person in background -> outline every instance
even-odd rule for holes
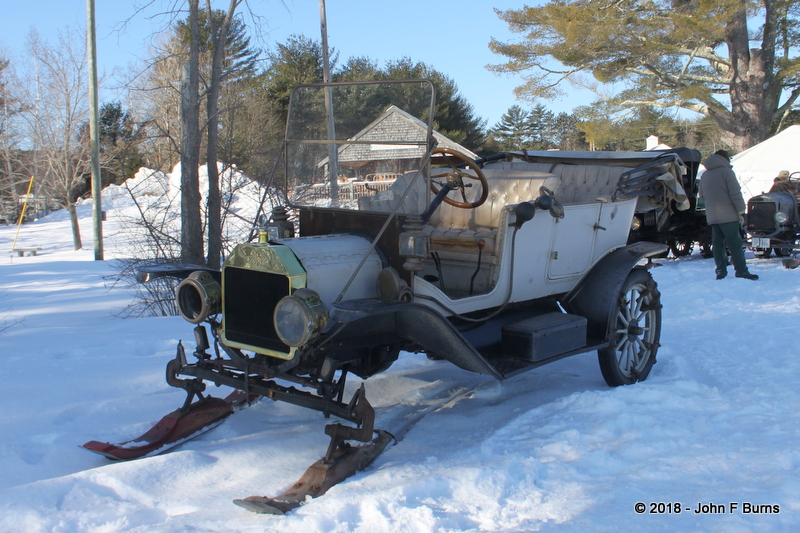
[[[775,182],[786,180],[790,179],[789,178],[789,172],[786,170],[781,170],[778,174],[778,176],[774,179],[774,183]]]
[[[786,170],[781,170],[778,175],[774,180],[773,184],[769,191],[770,193],[775,192],[782,192],[789,193],[793,195],[798,195],[797,184],[798,183],[789,181],[789,172]]]
[[[712,227],[712,247],[716,270],[716,279],[720,280],[727,276],[727,259],[725,249],[726,243],[730,250],[736,277],[751,280],[757,280],[758,276],[749,272],[744,255],[740,228],[746,207],[738,181],[731,167],[729,154],[724,150],[719,150],[704,161],[705,170],[700,184],[699,195],[705,201],[707,223]]]

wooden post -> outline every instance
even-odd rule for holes
[[[94,256],[96,261],[102,261],[104,257],[103,250],[102,215],[102,202],[101,197],[102,187],[99,148],[99,118],[96,41],[95,14],[95,0],[87,0],[87,38],[89,82],[90,116],[91,175],[91,186],[93,201]]]
[[[337,145],[334,143],[329,143],[329,150],[328,167],[330,176],[331,207],[338,207],[338,170],[339,172]],[[319,0],[323,59],[323,82],[328,83],[331,81],[330,76],[330,70],[329,51],[327,37],[327,28],[325,0]],[[336,139],[334,119],[334,113],[331,88],[327,87],[324,94],[327,119],[327,127],[328,139],[335,141]]]

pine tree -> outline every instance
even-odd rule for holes
[[[555,115],[541,104],[536,104],[528,114],[527,123],[527,127],[530,132],[530,148],[541,150],[545,150],[550,148],[554,148],[557,144],[553,141],[552,128]]]
[[[515,91],[520,98],[553,98],[565,93],[569,81],[577,81],[598,94],[600,101],[613,102],[616,112],[642,106],[686,109],[706,116],[718,125],[730,147],[740,151],[768,138],[800,99],[800,87],[797,82],[800,11],[796,0],[678,0],[620,0],[612,2],[601,0],[550,0],[534,6],[495,11],[521,39],[515,42],[490,41],[490,49],[508,59],[506,63],[489,67],[496,72],[522,74],[526,82]],[[618,94],[609,95],[607,89],[613,88]]]
[[[490,134],[501,151],[508,151],[517,150],[528,148],[535,135],[530,122],[530,113],[524,110],[518,105],[513,105],[501,116],[500,120],[491,130]]]

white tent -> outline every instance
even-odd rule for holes
[[[800,125],[793,125],[774,136],[738,154],[732,158],[732,166],[742,187],[742,193],[746,200],[769,190],[780,170],[788,170],[790,173],[800,171]]]

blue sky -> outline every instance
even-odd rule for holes
[[[462,93],[475,108],[476,114],[487,120],[487,125],[492,126],[508,108],[516,103],[528,107],[526,103],[516,101],[512,90],[522,82],[518,77],[497,76],[484,68],[488,64],[501,63],[503,58],[489,51],[488,44],[492,36],[504,41],[517,38],[495,14],[492,7],[502,10],[540,2],[519,0],[405,0],[390,3],[377,0],[326,0],[329,45],[338,50],[341,62],[352,56],[367,56],[382,63],[407,56],[416,61],[423,61],[452,78]],[[165,19],[153,16],[174,2],[156,0],[137,15],[135,7],[145,5],[147,1],[96,0],[99,66],[109,75],[115,67],[123,67],[145,56],[150,35],[164,28]],[[86,0],[31,0],[7,2],[3,10],[7,22],[0,36],[0,46],[14,59],[22,60],[28,34],[33,27],[48,41],[55,42],[57,31],[68,26],[84,28],[86,19]],[[290,34],[301,34],[316,40],[320,39],[319,0],[288,0],[280,1],[250,0],[250,7],[261,20],[262,35],[259,46],[267,48],[284,41]],[[588,103],[591,99],[584,95],[578,97],[576,93],[560,101],[541,101],[547,108],[557,112],[570,111],[576,106]],[[228,2],[217,0],[214,7],[225,8]]]

